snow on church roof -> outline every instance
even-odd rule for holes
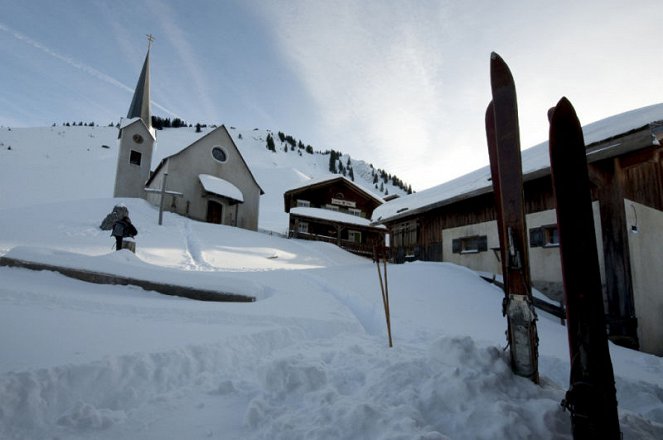
[[[420,210],[430,209],[433,205],[442,206],[461,198],[466,198],[492,191],[491,173],[489,165],[457,178],[429,189],[393,200],[380,206],[374,210],[372,220],[377,223],[388,221],[411,214]],[[663,103],[633,110],[604,119],[587,125],[582,128],[586,146],[642,127],[652,122],[663,120]],[[546,141],[521,152],[523,175],[546,169],[550,167],[548,142]]]
[[[241,202],[244,202],[243,194],[238,188],[231,183],[223,179],[207,174],[200,174],[198,177],[204,189],[208,192],[216,194],[224,197]]]

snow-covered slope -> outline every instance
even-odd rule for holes
[[[0,207],[15,207],[55,201],[112,196],[117,154],[117,129],[113,127],[58,126],[43,128],[0,128]],[[265,193],[261,199],[259,229],[283,233],[287,230],[287,216],[283,204],[283,193],[287,190],[300,185],[308,180],[332,175],[329,170],[329,155],[318,151],[310,154],[296,146],[293,151],[288,143],[282,143],[274,133],[276,152],[266,149],[266,141],[269,130],[243,130],[227,127],[231,135]],[[200,133],[196,133],[194,128],[168,128],[157,131],[157,144],[153,158],[153,169],[163,158],[176,153],[213,128],[205,127]],[[380,198],[386,193],[404,195],[404,191],[393,184],[393,179],[386,182],[379,180],[385,192],[380,192],[373,182],[373,174],[377,172],[369,163],[344,155],[339,159],[345,167],[349,159],[352,166],[356,183]],[[40,179],[25,179],[29,175],[38,175]],[[17,191],[15,185],[21,185],[21,190]],[[82,188],[80,182],[86,182]]]
[[[328,244],[285,239],[279,236],[193,221],[167,212],[162,226],[157,225],[157,210],[142,199],[112,199],[116,149],[114,129],[81,127],[60,132],[56,129],[0,130],[0,255],[152,279],[254,295],[256,303],[207,303],[162,295],[135,287],[90,284],[53,273],[0,267],[0,438],[5,439],[359,439],[570,439],[570,417],[558,406],[568,386],[568,355],[565,326],[542,311],[539,316],[541,387],[512,374],[504,347],[506,323],[501,314],[501,291],[465,268],[449,264],[421,262],[387,266],[394,348],[387,348],[383,306],[375,264]],[[663,439],[663,359],[611,345],[624,439]],[[326,170],[327,163],[301,159],[302,163],[286,160],[293,152],[275,154],[257,147],[240,146],[265,188],[295,184]],[[125,203],[138,230],[136,254],[112,251],[113,239],[97,226],[117,202]],[[172,133],[184,137],[196,135],[192,130]],[[282,208],[282,195],[272,202]]]

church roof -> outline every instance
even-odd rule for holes
[[[152,173],[146,183],[148,187],[150,183],[157,175],[162,167],[163,168],[170,159],[182,153],[213,133],[218,130],[224,130],[236,151],[239,153],[239,158],[245,166],[251,178],[260,191],[260,195],[264,194],[263,190],[260,186],[237,146],[224,125],[218,127],[197,139],[189,145],[176,153],[163,158]]]
[[[150,50],[148,49],[142,69],[137,83],[131,104],[127,116],[128,119],[135,118],[140,118],[149,129],[151,125],[150,94],[149,61]]]

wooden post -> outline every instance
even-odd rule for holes
[[[373,252],[377,267],[382,296],[387,328],[388,335],[388,339],[389,347],[393,347],[392,335],[391,334],[390,315],[390,311],[388,295],[387,276],[386,266],[387,267],[386,255],[384,261],[384,269],[385,273],[384,284],[383,281],[382,274],[380,268],[380,257],[382,253],[381,251],[383,248],[378,245],[374,245]]]
[[[160,196],[159,210],[159,214],[158,225],[162,225],[163,213],[163,208],[166,185],[166,184],[168,173],[164,171],[162,182]]]

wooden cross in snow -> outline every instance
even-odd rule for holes
[[[166,182],[168,174],[167,172],[164,172],[162,182],[161,189],[144,188],[145,191],[149,193],[160,193],[159,210],[159,215],[158,224],[162,226],[163,211],[163,207],[165,195],[170,195],[176,197],[181,197],[184,195],[180,192],[172,191],[166,191]]]

